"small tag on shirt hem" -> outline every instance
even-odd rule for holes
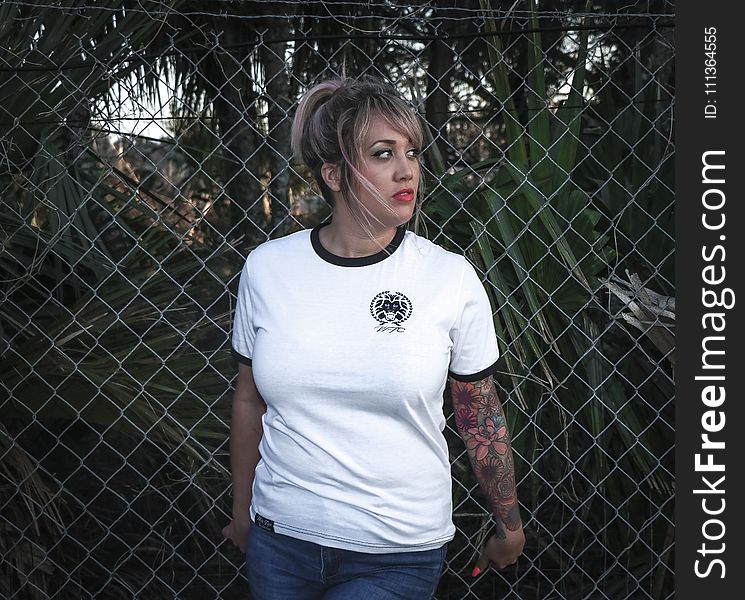
[[[255,524],[261,528],[265,530],[270,532],[274,532],[274,522],[256,513],[255,516]]]

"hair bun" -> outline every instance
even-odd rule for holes
[[[316,114],[321,107],[334,97],[335,93],[344,85],[344,81],[339,79],[333,79],[319,83],[312,87],[306,92],[298,105],[293,122],[291,134],[291,148],[294,156],[312,169],[314,160],[303,151],[305,146],[304,141],[308,134],[308,129],[313,121]]]

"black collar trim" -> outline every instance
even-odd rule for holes
[[[332,254],[321,245],[319,234],[320,229],[330,223],[322,223],[311,230],[310,238],[312,246],[317,255],[325,261],[338,266],[349,267],[353,267],[368,266],[382,261],[390,256],[400,245],[404,238],[406,230],[404,226],[399,226],[391,242],[383,250],[371,255],[360,257],[343,257]]]

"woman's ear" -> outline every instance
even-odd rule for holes
[[[331,163],[324,163],[321,168],[321,175],[325,183],[332,192],[341,192],[340,178],[341,176],[340,169],[340,165]]]

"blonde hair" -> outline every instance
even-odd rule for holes
[[[391,210],[378,191],[360,172],[358,168],[362,158],[362,144],[374,117],[383,117],[391,127],[408,138],[416,148],[421,148],[423,143],[423,132],[416,113],[401,97],[392,86],[378,79],[366,76],[358,79],[346,78],[328,80],[314,86],[307,91],[299,103],[292,126],[291,145],[294,156],[310,169],[324,198],[333,205],[333,197],[321,174],[321,169],[324,163],[340,165],[340,183],[341,195],[360,226],[370,234],[371,219],[376,219],[358,198],[355,184],[359,184]],[[420,203],[417,199],[417,218]]]

